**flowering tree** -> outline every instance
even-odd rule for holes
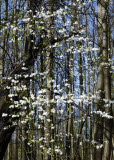
[[[68,159],[66,160],[93,159],[113,159],[113,146],[112,129],[113,117],[112,108],[113,102],[112,98],[113,94],[112,84],[113,76],[112,77],[113,65],[112,47],[111,40],[111,22],[109,18],[111,14],[111,7],[108,1],[84,1],[75,0],[69,1],[62,1],[50,0],[46,1],[30,0],[29,1],[5,0],[4,2],[0,1],[1,9],[1,24],[0,65],[0,112],[0,159],[9,160],[11,159],[34,160],[38,159],[43,160]],[[15,152],[10,152],[13,147]]]

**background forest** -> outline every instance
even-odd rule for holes
[[[114,58],[113,52],[114,48],[113,32],[113,1],[109,0],[0,0],[0,160],[113,160],[114,152],[114,129],[113,125],[114,119],[113,117],[114,113]]]

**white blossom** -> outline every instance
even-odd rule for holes
[[[56,147],[55,152],[60,154],[61,156],[63,154],[61,150],[58,148],[57,149]]]
[[[34,115],[34,111],[32,111],[28,114],[31,116]]]
[[[39,111],[43,111],[43,108],[41,107],[39,107]]]
[[[48,114],[48,112],[44,112],[43,115],[43,116],[47,116]]]
[[[12,98],[13,97],[18,95],[16,94],[9,94],[8,97]]]
[[[53,113],[57,112],[56,111],[55,108],[51,109],[52,114]]]
[[[18,101],[22,104],[21,105],[28,103],[24,100],[23,100]]]
[[[93,48],[90,50],[94,51],[98,51],[100,49],[98,48]]]
[[[35,98],[34,94],[32,94],[30,95],[32,100],[35,100]]]
[[[51,152],[51,148],[48,148],[47,153],[48,154],[52,153]]]
[[[56,140],[53,139],[51,139],[50,142],[52,143]]]
[[[19,115],[12,115],[12,119],[13,118],[19,117]]]
[[[45,138],[42,137],[38,140],[41,141]]]
[[[109,119],[113,119],[113,116],[108,115],[108,113],[100,111],[100,110],[96,111],[93,111],[93,113],[99,114],[101,116]]]
[[[47,122],[51,122],[51,120],[49,119],[47,119]]]
[[[14,105],[10,105],[9,108],[14,108],[15,106]]]
[[[12,79],[11,82],[16,84],[17,82],[18,84],[19,80],[16,80]]]
[[[7,117],[9,115],[6,113],[2,113],[2,117]]]
[[[44,116],[40,115],[39,114],[39,119],[44,120]]]
[[[26,67],[22,67],[22,70],[28,70],[28,68]]]
[[[37,75],[37,71],[36,73],[31,73],[30,77],[32,77],[36,75]]]
[[[96,148],[99,149],[103,147],[103,144],[99,145],[96,145]]]

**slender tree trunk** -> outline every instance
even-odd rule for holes
[[[108,51],[108,23],[107,25],[108,16],[107,18],[108,12],[108,2],[105,2],[101,0],[102,1],[98,1],[98,39],[98,44],[100,44],[100,48],[98,56],[99,56],[98,67],[98,74],[97,83],[98,97],[100,100],[98,101],[97,110],[99,110],[104,111],[103,104],[104,106],[103,98],[105,98],[108,102],[111,98],[111,77],[109,71],[109,67],[107,67],[106,63],[108,63],[108,56],[109,58]],[[103,132],[104,134],[105,139],[109,139],[107,143],[105,141],[104,144],[104,150],[102,153],[102,148],[100,148],[97,150],[95,149],[94,155],[94,159],[99,159],[97,160],[106,159],[110,159],[111,151],[111,131],[112,125],[111,127],[112,121],[111,119],[104,118],[104,127],[108,129],[110,131],[108,131],[105,129],[100,128],[98,124],[96,124],[95,125],[95,140],[100,143],[102,144],[103,142]],[[103,118],[101,118],[101,116],[96,115],[96,117],[97,123],[100,123],[103,127]],[[110,115],[112,115],[112,109],[113,108],[109,107],[104,110]],[[103,157],[102,154],[103,153]]]
[[[39,139],[44,137],[44,120],[41,120],[39,117],[39,121],[38,121],[40,126],[39,135]],[[44,144],[42,140],[40,143],[39,141],[39,155],[38,153],[39,157],[38,155],[39,159],[43,160],[43,149],[41,148]],[[43,68],[44,64],[43,55],[41,52],[40,59],[40,72],[43,73],[44,71],[44,66]],[[44,87],[44,83],[42,75],[41,74],[40,81],[40,87],[41,85],[40,89],[43,89]],[[42,116],[43,112],[44,111],[39,111],[39,116]],[[42,109],[44,109],[44,106],[41,105]]]
[[[53,125],[52,114],[51,112],[52,106],[50,102],[53,97],[53,81],[52,83],[53,75],[53,60],[54,56],[53,58],[54,54],[53,51],[50,47],[50,50],[46,52],[46,59],[47,57],[46,61],[47,65],[46,69],[48,73],[47,74],[47,82],[46,80],[47,86],[47,102],[46,111],[48,115],[46,116],[45,123],[46,130],[45,131],[46,144],[45,148],[46,146],[45,153],[45,158],[43,159],[47,160],[51,160],[54,155],[53,156],[54,152],[52,146],[50,140],[51,142],[51,136],[52,138],[51,132],[52,134],[51,127]],[[48,11],[49,9],[50,13],[53,13],[53,7],[54,3],[53,0],[49,0],[48,3],[49,7],[48,5]],[[49,25],[50,28],[51,38],[53,37],[53,33],[51,29],[51,28],[53,24],[53,18],[50,18]],[[48,119],[50,120],[52,121],[48,121]]]
[[[0,82],[2,82],[2,72],[3,68],[2,70],[3,66],[2,59],[1,48],[0,51]],[[0,26],[1,26],[1,0],[0,1]],[[0,27],[0,31],[1,31],[1,27]]]
[[[103,27],[103,62],[105,63],[104,66],[103,70],[104,74],[104,92],[105,98],[107,101],[109,103],[111,99],[111,79],[110,66],[105,65],[108,63],[109,55],[108,51],[109,43],[109,29],[108,24],[109,26],[108,19],[108,4],[110,3],[106,2],[103,2],[102,17],[103,17],[102,21]],[[104,146],[104,147],[102,159],[105,160],[110,159],[111,154],[112,142],[112,132],[113,120],[108,118],[105,118],[104,121],[104,127],[108,129],[110,131],[105,130],[104,133],[105,131],[104,141],[105,139]],[[112,106],[108,107],[105,107],[105,112],[109,114],[110,115],[112,115]],[[106,142],[107,140],[106,136],[107,137],[109,138],[108,142]]]
[[[2,39],[1,48],[2,46],[1,51],[1,58],[0,56],[1,61],[0,68],[2,77],[4,77],[4,68],[5,70],[4,66],[5,58],[4,60],[5,56],[6,44],[5,40],[6,38],[7,31],[4,26],[4,29]],[[4,3],[4,18],[5,24],[6,24],[8,16],[8,0],[5,0]]]
[[[51,136],[51,122],[49,121],[47,121],[47,119],[51,120],[51,111],[52,107],[51,106],[50,101],[52,98],[52,91],[51,93],[52,88],[52,84],[50,83],[52,79],[52,66],[53,58],[53,54],[51,51],[46,54],[47,56],[47,71],[49,71],[48,75],[47,76],[47,89],[48,87],[47,94],[47,102],[46,111],[48,115],[47,114],[47,118],[45,124],[46,129],[45,131],[46,145],[45,156],[45,160],[50,160],[51,158],[51,153],[48,153],[48,152],[51,148],[51,142],[50,144]]]

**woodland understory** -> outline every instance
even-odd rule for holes
[[[0,160],[114,160],[114,83],[114,17],[114,2],[110,0],[0,0]]]

